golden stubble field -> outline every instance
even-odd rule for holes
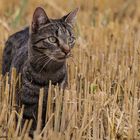
[[[49,17],[57,18],[72,10],[76,7],[80,7],[75,30],[77,35],[77,41],[74,49],[73,50],[73,58],[68,59],[69,82],[69,86],[65,93],[59,91],[58,87],[50,86],[48,98],[46,125],[44,129],[40,131],[40,120],[42,93],[40,99],[38,126],[34,135],[36,140],[40,140],[44,139],[51,140],[125,140],[140,140],[140,7],[139,9],[140,1],[138,0],[67,0],[19,0],[0,0],[0,56],[2,56],[2,51],[4,47],[4,43],[9,35],[17,31],[30,24],[31,22],[33,12],[36,6],[40,6],[44,7]],[[14,71],[12,76],[11,86],[9,86],[8,81],[4,82],[3,77],[0,77],[0,139],[9,140],[17,139],[22,140],[22,139],[29,140],[28,133],[31,123],[27,121],[22,132],[21,132],[20,127],[23,109],[21,109],[21,112],[16,112],[15,107],[14,94],[15,96],[15,87],[17,79]],[[17,127],[15,124],[15,116],[19,117]]]

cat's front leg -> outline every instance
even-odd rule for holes
[[[21,105],[25,106],[24,107],[23,116],[22,126],[23,128],[26,119],[29,120],[33,119],[31,120],[33,120],[31,128],[29,133],[30,135],[31,136],[32,136],[34,131],[36,128],[37,122],[38,106],[39,93],[39,89],[34,86],[33,85],[28,83],[27,85],[27,83],[23,85],[20,91],[20,99]]]

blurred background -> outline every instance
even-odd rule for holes
[[[138,0],[86,0],[88,1],[82,0],[9,0],[0,0],[0,38],[1,44],[7,37],[7,36],[13,32],[18,30],[25,26],[30,24],[31,22],[32,16],[34,11],[37,6],[41,6],[44,7],[49,17],[56,18],[61,16],[77,7],[81,7],[78,16],[78,23],[82,26],[94,26],[92,27],[99,26],[101,23],[104,27],[111,23],[117,21],[120,23],[126,22],[125,21],[134,23],[139,22],[140,22],[140,1]]]

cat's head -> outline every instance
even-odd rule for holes
[[[45,57],[52,60],[60,62],[65,61],[66,58],[69,57],[71,50],[74,46],[75,42],[75,37],[73,29],[73,25],[76,17],[77,11],[78,13],[78,8],[66,15],[59,19],[50,19],[47,15],[43,8],[39,7],[34,11],[30,32],[31,52],[35,58],[40,56],[45,58]]]

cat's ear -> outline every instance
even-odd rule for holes
[[[74,24],[76,19],[77,13],[79,10],[79,8],[77,8],[71,12],[63,17],[62,16],[63,21],[67,22],[69,24],[73,25]]]
[[[31,26],[32,32],[36,32],[40,26],[41,27],[43,25],[48,24],[46,23],[50,23],[50,21],[46,13],[43,8],[39,7],[37,7],[34,12],[32,21],[32,25]]]

